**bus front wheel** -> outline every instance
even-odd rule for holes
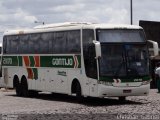
[[[76,97],[78,102],[82,102],[82,98],[81,87],[79,83],[77,83],[76,88]]]

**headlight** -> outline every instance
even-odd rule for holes
[[[151,80],[147,80],[149,81],[143,81],[141,85],[145,85],[150,84]]]
[[[110,82],[102,81],[100,81],[97,83],[109,86],[113,86],[114,85]]]

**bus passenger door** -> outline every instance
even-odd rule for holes
[[[97,75],[98,77],[97,72],[97,60],[95,58],[95,48],[94,46],[90,46],[88,51],[88,55],[87,58],[88,58],[85,62],[85,67],[87,76],[89,79],[89,85],[90,91],[89,89],[90,96],[95,96],[96,98],[98,88],[97,87],[97,80],[98,78]]]

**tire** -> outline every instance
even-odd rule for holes
[[[21,84],[19,83],[17,83],[15,88],[16,92],[16,95],[20,97],[22,94],[21,88]]]
[[[28,85],[27,80],[24,76],[24,78],[22,78],[21,82],[21,86],[22,96],[24,97],[28,97]]]
[[[81,91],[81,87],[79,83],[77,83],[76,88],[76,98],[78,102],[82,102],[82,97],[83,99]]]

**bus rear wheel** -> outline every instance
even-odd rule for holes
[[[21,84],[20,84],[18,76],[15,76],[13,80],[13,87],[15,88],[16,94],[17,96],[21,96]]]
[[[18,83],[15,88],[16,92],[16,95],[20,97],[22,95],[21,92],[21,85],[22,84]]]
[[[24,77],[22,77],[21,84],[21,89],[23,98],[24,97],[28,97],[28,86],[27,79]]]

